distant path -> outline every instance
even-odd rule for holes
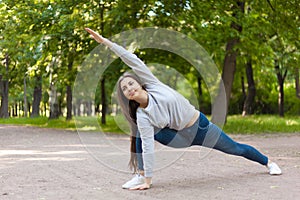
[[[120,157],[119,161],[111,160],[111,166],[127,166],[128,137],[114,135],[104,138],[96,133],[88,133],[81,139],[76,132],[17,126],[0,125],[0,200],[4,199],[63,200],[76,199],[80,200],[109,199],[136,199],[140,200],[147,199],[166,199],[181,200],[204,199],[240,199],[270,199],[287,200],[299,197],[300,191],[300,134],[283,134],[256,136],[250,135],[234,135],[233,138],[240,142],[244,142],[255,146],[274,160],[280,165],[284,174],[280,176],[268,176],[265,168],[257,164],[238,157],[231,156],[215,151],[208,152],[206,156],[201,157],[205,151],[199,151],[199,146],[181,150],[167,149],[161,149],[161,155],[181,153],[179,158],[168,166],[156,172],[152,189],[145,191],[129,191],[121,189],[121,185],[130,178],[130,174],[111,169],[101,162],[98,158],[108,159]],[[116,152],[110,149],[114,148],[122,148],[124,152]],[[100,155],[91,155],[91,151],[96,153]],[[159,162],[164,160],[158,158]],[[96,141],[101,141],[99,145]]]

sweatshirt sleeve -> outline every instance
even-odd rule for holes
[[[154,158],[154,127],[150,124],[149,120],[146,116],[142,116],[145,114],[140,111],[136,114],[140,116],[137,117],[138,130],[139,128],[140,135],[142,142],[142,152],[144,167],[143,165],[144,169],[145,177],[151,177],[153,176]]]
[[[121,46],[115,43],[114,42],[110,48],[110,49],[120,57],[124,63],[128,65],[145,84],[154,84],[159,82],[159,80],[154,76],[150,70],[145,64],[142,60],[141,60],[134,54],[128,51]]]

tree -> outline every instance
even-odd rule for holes
[[[226,95],[226,102],[227,108],[223,108],[228,111],[228,108],[230,100],[233,81],[236,68],[236,61],[238,54],[237,50],[235,48],[236,46],[239,42],[239,36],[234,34],[234,36],[228,40],[227,44],[226,45],[226,51],[222,73],[222,79],[224,83]],[[245,2],[237,0],[233,5],[232,10],[232,15],[235,19],[237,22],[233,21],[231,22],[231,26],[234,31],[240,32],[242,31],[242,27],[240,23],[240,22],[243,18],[244,9],[245,5]],[[223,94],[219,94],[217,97],[213,106],[214,108],[212,109],[219,110],[220,108],[219,103],[225,99],[222,99]],[[216,115],[212,116],[212,121],[215,123],[219,124],[219,123],[224,121],[223,116],[219,115],[217,111],[216,111]]]
[[[295,83],[296,95],[300,100],[300,89],[299,74],[299,68],[296,68],[295,71]]]
[[[246,73],[248,89],[248,92],[245,99],[243,107],[243,111],[242,115],[244,116],[246,115],[253,114],[254,108],[253,109],[254,104],[254,100],[256,93],[256,88],[253,76],[253,69],[251,60],[249,59],[247,64],[246,65]]]
[[[292,55],[296,52],[297,54],[299,51],[297,47],[298,42],[293,42],[299,38],[299,21],[296,16],[298,12],[294,9],[300,6],[295,1],[290,1],[286,4],[281,2],[280,3],[268,1],[268,3],[271,9],[270,18],[270,22],[275,23],[281,24],[281,28],[275,27],[273,29],[273,35],[270,41],[270,45],[273,49],[274,53],[274,66],[278,84],[278,108],[279,116],[284,117],[284,83],[288,73],[294,67],[290,66],[291,64],[291,60],[293,61],[294,56]],[[285,12],[281,11],[285,9]]]
[[[7,53],[5,56],[5,78],[2,77],[4,76],[0,74],[0,80],[1,98],[0,116],[2,118],[7,118],[9,117],[8,106],[9,87],[8,75],[9,67],[9,57]]]
[[[11,115],[20,115],[22,109],[29,112],[31,116],[37,116],[50,105],[51,117],[60,117],[66,108],[66,119],[70,119],[81,104],[89,104],[90,109],[91,102],[95,102],[96,107],[102,107],[102,123],[110,109],[109,99],[119,75],[128,68],[118,62],[112,63],[98,79],[98,87],[96,96],[91,95],[81,102],[73,97],[74,81],[81,64],[91,50],[95,48],[98,44],[91,40],[88,34],[84,31],[84,27],[91,27],[107,37],[115,35],[131,29],[142,27],[155,26],[181,32],[199,42],[207,51],[222,72],[226,88],[227,104],[223,109],[228,110],[228,114],[273,113],[278,112],[277,105],[278,94],[276,87],[282,99],[285,90],[291,83],[295,84],[296,95],[299,95],[299,26],[299,4],[295,0],[283,1],[268,0],[264,1],[245,1],[241,0],[219,1],[157,0],[136,1],[130,0],[118,1],[114,0],[102,1],[73,0],[39,1],[31,0],[17,2],[13,0],[0,1],[0,52],[1,66],[0,73],[1,105],[2,113],[9,114],[9,108],[13,110]],[[135,51],[148,63],[154,62],[161,63],[175,69],[186,77],[191,83],[201,98],[201,109],[210,114],[211,107],[210,88],[206,88],[202,76],[197,74],[192,66],[171,53],[162,51],[153,51],[148,49]],[[280,110],[292,105],[286,98],[286,106],[282,104]],[[212,103],[224,103],[225,99],[219,99]],[[168,80],[171,84],[176,82],[176,75],[173,79]],[[124,45],[129,38],[124,38],[120,45]],[[219,121],[218,116],[214,114],[213,121]],[[246,77],[241,85],[240,76]],[[105,61],[98,59],[100,67]],[[90,77],[85,77],[86,83]],[[42,101],[44,108],[40,107]]]

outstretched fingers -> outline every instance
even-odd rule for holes
[[[105,40],[105,38],[101,36],[101,35],[89,28],[85,28],[85,29],[89,34],[90,32],[91,37],[99,43],[103,43]]]

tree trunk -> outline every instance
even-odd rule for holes
[[[21,101],[19,101],[18,104],[19,105],[18,108],[19,109],[18,113],[19,113],[18,117],[21,117],[21,115],[23,108],[23,102]]]
[[[101,102],[102,106],[101,113],[101,124],[106,124],[106,112],[107,106],[106,99],[105,82],[105,78],[103,75],[101,82]],[[104,31],[104,27],[105,23],[104,16],[105,4],[101,3],[99,3],[100,8],[101,8],[100,16],[101,22],[100,20],[100,25],[101,33],[105,32]]]
[[[242,75],[241,78],[241,84],[243,97],[243,101],[245,101],[247,95],[246,92],[244,80],[244,75]]]
[[[88,101],[86,102],[87,114],[88,116],[92,116],[93,112],[92,105],[92,101]]]
[[[66,120],[71,120],[72,118],[72,89],[70,85],[67,85],[67,89],[66,93],[67,97],[66,96],[67,104],[67,113]]]
[[[300,90],[299,75],[299,68],[296,68],[295,71],[295,82],[296,94],[297,98],[299,98],[300,100]]]
[[[29,116],[31,112],[31,105],[28,101],[27,105]]]
[[[49,99],[50,103],[49,101],[50,107],[50,114],[49,119],[55,119],[59,118],[59,107],[57,99],[57,92],[54,85],[52,83],[50,86],[50,97]]]
[[[246,68],[246,72],[248,88],[248,93],[247,93],[243,108],[243,112],[242,114],[243,116],[251,114],[253,114],[254,110],[253,108],[255,96],[256,94],[256,89],[254,80],[253,76],[253,72],[252,63],[250,59],[247,63]]]
[[[59,94],[57,99],[58,105],[58,115],[61,116],[63,115],[63,110],[62,112],[63,107],[62,103],[63,105],[63,100],[62,91],[60,91],[60,96]]]
[[[36,83],[34,89],[33,97],[32,112],[31,117],[36,117],[40,116],[40,104],[42,97],[42,79],[41,75],[37,75],[39,76],[36,76]]]
[[[198,102],[199,106],[198,104],[199,110],[201,110],[202,99],[201,99],[203,94],[202,89],[202,80],[200,76],[197,77],[198,89],[198,93],[199,97]]]
[[[81,116],[81,103],[82,103],[79,99],[77,102],[77,116]]]
[[[9,90],[9,82],[7,76],[5,79],[7,80],[4,80],[2,75],[0,75],[0,80],[1,98],[0,116],[0,118],[8,118],[9,116],[8,106]],[[9,61],[9,56],[6,54],[5,58],[6,74],[7,75],[8,75]]]
[[[73,62],[73,57],[71,56],[72,58],[69,59],[68,69],[69,75],[68,82],[66,90],[67,90],[66,93],[67,112],[66,120],[71,120],[72,118],[72,89],[71,84],[73,81],[72,79],[71,81],[72,74]]]
[[[72,107],[74,117],[75,116],[79,115],[77,113],[77,104],[73,104]]]
[[[231,93],[234,77],[236,69],[236,62],[237,52],[234,51],[234,47],[237,45],[238,41],[238,39],[231,39],[227,44],[226,49],[226,53],[223,70],[222,77],[224,83],[226,94],[227,107],[228,107],[230,100]]]
[[[18,106],[17,102],[14,102],[12,115],[13,117],[17,117],[18,115]]]
[[[276,64],[275,67],[275,69],[277,77],[279,90],[278,97],[278,107],[279,115],[280,117],[284,117],[284,83],[287,73],[287,69],[285,69],[283,75],[282,72],[281,73],[280,68],[278,64]]]
[[[23,108],[24,112],[24,116],[27,117],[28,116],[28,112],[27,105],[28,107],[27,102],[27,87],[26,82],[26,78],[24,75],[24,105],[23,103],[24,107],[24,110]]]
[[[48,115],[47,114],[47,105],[44,101],[43,106],[44,104],[44,116]]]
[[[101,118],[101,122],[102,124],[106,124],[106,113],[107,105],[106,100],[105,85],[105,77],[103,77],[101,81],[101,95],[102,107],[101,111],[102,115]]]
[[[225,99],[223,98],[224,94],[222,94],[220,90],[213,105],[213,109],[212,122],[216,124],[222,124],[226,121],[226,114],[224,117],[222,114],[225,108],[225,112],[227,114],[231,94],[232,86],[234,78],[236,67],[236,60],[237,54],[238,53],[233,50],[234,46],[238,43],[238,39],[232,39],[227,43],[226,48],[226,54],[224,62],[222,74],[222,78],[224,85],[225,89]],[[220,106],[221,102],[223,102],[226,101],[226,108]]]
[[[222,93],[223,90],[220,89],[218,94],[213,105],[213,109],[212,122],[218,124],[223,124],[226,120],[226,115],[228,110],[233,82],[236,68],[236,58],[238,53],[234,48],[239,42],[239,38],[236,37],[229,40],[226,46],[226,51],[223,68],[222,73],[222,79],[224,84],[225,90],[225,99],[223,98],[224,96]],[[235,5],[233,8],[233,15],[237,20],[238,22],[238,12],[240,12],[244,13],[244,9],[245,3],[240,1],[237,1],[237,8]],[[242,31],[242,26],[232,21],[231,26],[232,28],[240,32]],[[226,101],[226,107],[221,107],[221,102],[223,102]],[[223,116],[224,110],[225,109],[225,116]]]
[[[100,104],[98,102],[95,107],[95,113],[98,115],[100,112]]]

